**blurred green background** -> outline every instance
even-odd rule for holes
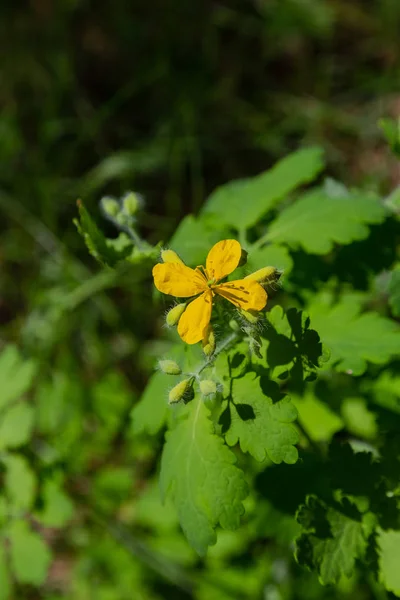
[[[100,467],[105,467],[98,489],[113,489],[115,504],[132,494],[130,464],[135,459],[134,488],[140,490],[142,479],[155,471],[147,441],[139,449],[122,446],[124,424],[102,429],[115,409],[107,395],[116,388],[122,422],[150,374],[154,359],[163,349],[162,342],[154,341],[159,331],[149,298],[152,283],[138,285],[130,270],[104,274],[89,256],[73,224],[77,198],[82,198],[92,214],[100,216],[97,203],[105,193],[119,196],[129,189],[141,192],[147,205],[141,221],[143,233],[151,243],[168,239],[184,214],[196,212],[208,194],[218,185],[232,179],[259,173],[290,151],[303,145],[320,144],[326,151],[330,175],[354,185],[365,185],[386,194],[400,178],[398,163],[392,158],[377,123],[381,117],[400,115],[400,1],[394,0],[275,0],[223,1],[199,0],[107,1],[59,0],[3,1],[1,5],[0,170],[0,343],[18,342],[25,356],[34,356],[38,362],[41,381],[56,383],[57,393],[75,399],[68,410],[85,412],[85,424],[79,434],[69,432],[70,456],[60,455],[57,465],[67,466],[70,496],[79,498]],[[73,540],[59,541],[59,556],[43,596],[29,588],[20,590],[16,598],[132,599],[128,592],[93,593],[79,584],[71,596],[49,595],[68,588],[76,549],[89,544],[90,530],[79,528],[83,519],[80,512]],[[75,475],[69,462],[81,438],[89,436],[92,442],[80,454]],[[126,559],[116,560],[115,549],[105,548],[104,555],[113,554],[115,574]],[[83,581],[89,581],[92,564],[83,564]],[[102,228],[113,236],[112,226],[103,220]],[[322,592],[314,577],[315,599]],[[114,477],[119,478],[115,489],[106,476]],[[132,581],[117,584],[132,590]],[[101,563],[103,556],[93,558],[93,564]],[[170,597],[178,598],[174,587]],[[129,393],[120,390],[129,384]]]

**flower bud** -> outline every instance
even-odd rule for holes
[[[215,395],[217,391],[217,385],[214,381],[206,379],[205,380],[201,380],[199,384],[201,394],[204,396],[208,396]]]
[[[165,249],[161,250],[161,258],[164,263],[176,263],[184,265],[184,263],[177,254],[177,253],[170,249]]]
[[[164,359],[166,360],[160,360],[158,364],[161,371],[166,374],[173,375],[180,375],[182,371],[181,370],[180,366],[174,361],[169,359]]]
[[[186,308],[186,303],[180,303],[169,310],[166,316],[166,324],[171,327],[177,325],[177,324],[179,320]]]
[[[202,341],[202,345],[203,351],[207,358],[208,357],[209,357],[214,353],[216,346],[215,336],[213,328],[211,324],[209,324],[207,328],[205,336],[203,340]]]
[[[232,330],[236,332],[238,332],[240,331],[240,327],[238,323],[235,319],[231,319],[229,322],[229,325]]]
[[[139,195],[133,192],[128,192],[122,199],[122,206],[125,213],[130,216],[133,217],[137,212],[140,207],[140,199]]]
[[[279,280],[281,273],[275,267],[269,266],[270,267],[265,267],[254,272],[245,277],[245,279],[249,279],[255,281],[256,281],[262,285],[266,285],[271,284]]]
[[[250,324],[254,325],[258,322],[259,318],[259,313],[253,310],[245,311],[247,310],[241,309],[240,308],[240,313]]]
[[[182,400],[189,399],[191,392],[193,395],[193,387],[192,389],[193,378],[188,378],[181,381],[171,389],[169,393],[168,400],[169,404],[176,403]]]
[[[114,198],[112,197],[106,196],[101,199],[100,203],[103,210],[106,215],[114,218],[117,217],[117,216],[120,211],[120,205],[118,201]]]

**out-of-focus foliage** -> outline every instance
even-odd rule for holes
[[[1,7],[2,54],[0,186],[0,600],[116,600],[176,598],[273,600],[390,598],[400,596],[399,447],[400,383],[399,370],[399,165],[398,106],[400,6],[396,0],[361,2],[276,0],[248,2],[142,2],[34,1],[27,4],[5,1]],[[236,236],[250,254],[242,276],[271,263],[285,273],[270,295],[266,320],[259,323],[263,345],[249,358],[245,342],[220,355],[204,377],[217,381],[223,400],[215,405],[198,393],[184,408],[167,405],[168,392],[182,377],[152,371],[160,358],[173,358],[188,373],[202,360],[200,351],[186,352],[177,336],[164,328],[163,312],[171,305],[152,289],[151,269],[166,241],[192,267],[202,263],[213,242]],[[120,198],[116,215],[111,205],[97,205],[100,197]]]

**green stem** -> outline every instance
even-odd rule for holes
[[[265,244],[268,242],[268,232],[262,236],[255,242],[252,245],[249,250],[249,253],[259,249],[260,248]]]
[[[123,227],[123,229],[130,237],[139,250],[144,250],[145,248],[145,243],[138,234],[135,229],[127,225]]]
[[[207,359],[201,366],[195,374],[196,377],[201,374],[202,371],[209,367],[214,363],[216,359],[230,344],[239,339],[239,335],[235,332],[233,332],[226,337],[217,348],[215,352],[210,359]]]
[[[63,305],[65,310],[74,310],[79,305],[88,299],[93,297],[98,293],[116,285],[117,285],[120,278],[120,273],[115,270],[107,270],[100,272],[80,285],[65,298]]]

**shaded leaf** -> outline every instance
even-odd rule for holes
[[[322,584],[333,584],[338,582],[342,575],[349,576],[353,573],[356,559],[362,557],[367,546],[364,538],[361,517],[353,505],[346,501],[340,507],[344,510],[339,510],[327,506],[317,498],[310,496],[297,513],[297,519],[305,531],[296,539],[296,558],[299,563],[312,569],[317,569]]]
[[[331,354],[330,365],[334,365],[337,370],[360,375],[367,369],[367,361],[377,364],[383,364],[399,354],[400,342],[400,327],[394,322],[374,312],[367,312],[360,314],[360,304],[352,295],[342,295],[338,302],[328,294],[323,293],[313,298],[312,304],[308,306],[313,325],[317,330],[323,342],[329,349]]]
[[[296,409],[287,397],[274,403],[272,399],[264,395],[260,385],[260,379],[255,377],[251,372],[242,377],[233,381],[232,390],[232,400],[230,404],[231,422],[229,428],[225,434],[225,438],[228,444],[232,446],[239,442],[242,451],[250,453],[256,460],[263,461],[267,456],[275,463],[285,462],[291,465],[297,461],[298,453],[294,445],[298,442],[298,434],[292,423],[297,417]],[[246,405],[246,412],[242,410]]]

